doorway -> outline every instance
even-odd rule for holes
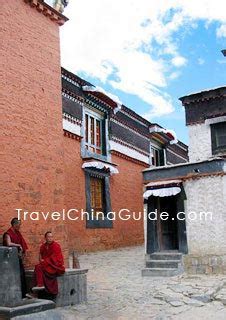
[[[186,218],[178,220],[177,215],[178,212],[184,212],[184,202],[186,199],[186,195],[182,187],[182,191],[178,194],[173,196],[163,197],[154,196],[150,196],[147,201],[147,212],[146,245],[146,253],[151,254],[155,252],[163,251],[176,250],[184,254],[188,253],[187,237],[186,230]],[[169,216],[167,220],[160,219],[160,212],[167,212]],[[156,213],[157,218],[153,219],[149,219],[149,213]]]
[[[170,197],[159,197],[155,200],[157,200],[157,231],[158,243],[159,251],[177,250],[179,249],[178,236],[178,231],[177,210],[177,206],[176,197],[172,196],[168,196]],[[163,214],[165,215],[161,214],[164,212],[168,214],[169,215]]]

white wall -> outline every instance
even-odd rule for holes
[[[207,255],[211,254],[218,255],[219,254],[226,255],[226,176],[211,176],[209,177],[205,177],[194,180],[187,180],[184,184],[187,200],[185,206],[186,218],[187,232],[188,248],[189,254]],[[198,219],[194,221],[190,220],[187,213],[194,211],[198,214],[201,212],[212,212],[212,220],[206,220],[208,221]]]
[[[189,125],[188,127],[189,139],[189,146],[188,150],[189,154],[189,161],[192,162],[206,160],[211,157],[212,157],[211,140],[211,134],[210,125],[203,123],[201,124]]]

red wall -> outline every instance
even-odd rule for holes
[[[61,210],[64,204],[63,140],[62,131],[61,73],[60,66],[59,33],[59,26],[34,8],[27,4],[22,0],[1,1],[0,17],[2,26],[1,33],[0,61],[4,76],[0,78],[1,92],[3,96],[3,104],[1,108],[1,123],[0,130],[1,140],[0,157],[1,161],[0,198],[0,232],[4,231],[9,227],[9,223],[12,217],[16,216],[15,208],[22,208],[30,212],[39,210],[50,211]],[[26,264],[30,265],[37,261],[38,248],[44,232],[50,228],[54,231],[56,238],[60,240],[66,257],[67,253],[67,232],[63,224],[25,221],[22,227],[22,231],[28,243],[30,250]]]
[[[59,37],[59,26],[41,13],[21,0],[11,0],[1,2],[1,34],[0,61],[4,76],[0,78],[0,84],[2,96],[0,133],[1,137],[0,157],[1,161],[0,198],[0,234],[7,230],[11,219],[16,216],[16,209],[20,208],[27,212],[38,211],[50,212],[73,208],[86,209],[85,180],[80,153],[80,142],[70,138],[63,136],[62,121],[61,80]],[[52,230],[56,239],[62,246],[66,262],[68,255],[68,250],[76,250],[80,252],[100,250],[129,245],[139,244],[143,242],[143,221],[115,221],[112,229],[86,229],[85,222],[61,221],[33,221],[29,219],[22,224],[22,232],[29,245],[29,250],[26,262],[27,267],[33,266],[37,262],[39,246],[43,239],[43,234],[48,230]],[[144,166],[113,155],[112,161],[117,164],[120,173],[112,177],[110,185],[111,190],[112,210],[117,211],[125,207],[133,211],[137,212],[143,209],[142,193],[142,176],[141,172]]]
[[[125,246],[129,246],[143,243],[143,220],[137,221],[132,220],[124,221],[117,219],[113,224],[113,229],[87,229],[85,221],[68,221],[69,239],[69,249],[81,252],[102,250]],[[142,176],[141,171],[145,168],[142,164],[137,164],[117,156],[112,156],[112,162],[118,164],[119,174],[115,175],[110,178],[110,188],[111,194],[112,210],[117,212],[123,208],[126,208],[137,213],[143,210],[142,187]],[[69,138],[65,137],[64,145],[65,165],[65,206],[67,210],[73,208],[86,210],[85,185],[85,176],[82,167],[83,162],[80,155],[80,142]]]

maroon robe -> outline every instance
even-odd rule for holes
[[[38,285],[39,286],[44,285],[46,289],[46,291],[50,293],[55,295],[58,294],[58,289],[57,276],[64,274],[65,270],[63,257],[60,245],[56,242],[54,241],[50,244],[44,243],[40,248],[40,255],[42,260],[39,264],[35,266],[36,281]]]
[[[40,248],[40,253],[41,257],[44,261],[43,260],[42,265],[44,269],[47,273],[57,275],[55,276],[61,275],[65,272],[64,261],[60,245],[56,242],[54,241],[50,244],[44,243]]]
[[[28,248],[27,244],[22,235],[19,231],[14,229],[11,226],[11,228],[7,230],[3,237],[3,245],[6,246],[8,246],[7,245],[6,241],[5,236],[8,235],[13,243],[21,245],[24,254]]]

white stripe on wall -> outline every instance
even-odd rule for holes
[[[114,141],[110,140],[109,142],[110,146],[110,150],[119,152],[130,157],[148,164],[150,164],[150,158],[137,151],[126,146],[120,144]]]
[[[63,129],[74,134],[79,135],[77,136],[82,136],[81,133],[81,126],[75,123],[73,123],[65,119],[63,119]]]

